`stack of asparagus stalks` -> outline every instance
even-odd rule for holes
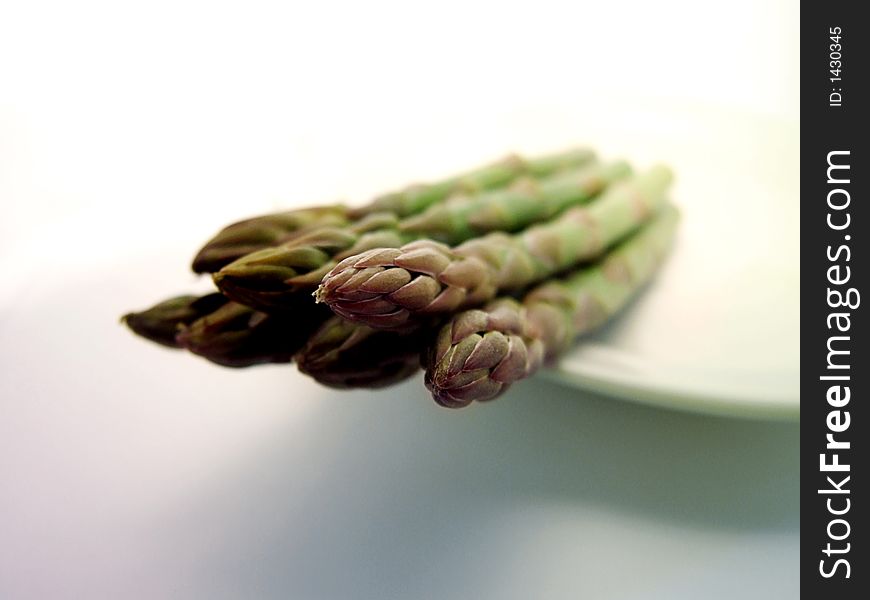
[[[440,182],[415,185],[376,198],[360,208],[336,204],[255,217],[227,226],[203,246],[191,265],[196,273],[210,273],[219,291],[203,296],[178,296],[122,318],[135,333],[165,346],[186,349],[218,364],[233,367],[295,362],[300,371],[333,388],[380,387],[396,383],[424,368],[425,384],[439,404],[452,408],[495,398],[516,381],[526,378],[570,348],[575,338],[603,324],[629,302],[651,278],[667,254],[678,220],[677,211],[665,198],[672,176],[668,167],[656,166],[637,173],[624,161],[603,162],[589,149],[575,150],[537,158],[511,157]]]

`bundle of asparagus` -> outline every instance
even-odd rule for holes
[[[321,227],[285,243],[243,256],[214,274],[214,282],[224,294],[240,302],[268,311],[281,310],[285,305],[294,303],[301,294],[307,295],[315,289],[337,261],[371,249],[393,248],[424,235],[426,240],[438,239],[452,243],[464,241],[484,232],[516,229],[558,213],[566,207],[589,201],[612,182],[627,175],[630,169],[624,161],[611,164],[568,170],[540,180],[521,178],[508,188],[477,194],[456,196],[415,216],[400,220],[395,213],[374,213],[344,227]]]
[[[578,167],[591,162],[596,157],[590,149],[582,148],[529,160],[513,154],[491,164],[437,183],[412,185],[404,189],[377,197],[363,207],[351,208],[339,204],[297,210],[257,217],[229,225],[203,246],[194,259],[192,266],[197,273],[214,272],[237,259],[255,251],[277,245],[319,227],[330,226],[342,227],[365,216],[379,214],[393,215],[398,219],[418,214],[454,194],[463,193],[472,194],[482,191],[502,187],[522,175],[539,178],[570,168]]]
[[[552,361],[569,348],[574,338],[596,328],[621,309],[651,277],[662,260],[672,240],[678,212],[668,205],[651,223],[606,254],[599,262],[561,278],[549,281],[533,289],[520,302],[511,298],[498,299],[481,308],[458,313],[443,326],[425,358],[426,384],[437,402],[450,407],[464,406],[475,400],[489,400],[500,394],[513,382],[529,377],[545,362]]]
[[[134,332],[163,346],[186,349],[217,364],[234,367],[295,361],[300,371],[333,388],[384,387],[425,369],[425,383],[439,405],[457,407],[493,398],[569,348],[575,337],[596,327],[618,312],[652,276],[667,252],[677,221],[676,210],[665,200],[672,173],[661,165],[635,176],[626,162],[600,163],[589,149],[578,149],[539,158],[525,159],[514,156],[439,182],[409,186],[356,208],[336,204],[255,217],[225,227],[195,255],[193,271],[212,274],[219,291],[202,296],[179,296],[121,318]]]
[[[381,328],[401,328],[411,319],[421,315],[443,314],[482,304],[501,293],[518,290],[554,275],[582,261],[598,256],[609,246],[647,221],[664,204],[664,193],[671,179],[670,170],[659,166],[640,176],[615,186],[590,206],[573,208],[557,218],[512,236],[497,232],[472,240],[453,249],[429,240],[418,241],[396,249],[374,249],[345,259],[326,275],[316,293],[318,301],[326,302],[338,314],[348,319]]]

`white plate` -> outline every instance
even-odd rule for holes
[[[678,178],[672,197],[684,216],[677,242],[665,267],[647,291],[609,326],[579,344],[548,376],[569,384],[633,400],[689,410],[771,418],[799,418],[799,132],[797,124],[716,109],[695,107],[682,110],[635,110],[616,128],[600,133],[609,149],[629,157],[656,157],[674,166]]]

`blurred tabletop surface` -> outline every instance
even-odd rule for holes
[[[5,311],[0,330],[3,363],[19,366],[0,380],[4,408],[0,426],[0,531],[0,596],[7,598],[554,598],[793,598],[798,597],[799,485],[799,425],[692,415],[587,394],[537,378],[516,387],[494,403],[451,412],[433,404],[417,379],[383,391],[338,392],[320,388],[286,365],[231,371],[136,339],[112,318],[133,302],[130,291],[94,296],[88,290],[109,283],[97,277],[55,290],[75,307],[74,315],[53,308],[54,293]],[[52,331],[51,339],[26,334],[35,329]]]

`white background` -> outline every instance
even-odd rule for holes
[[[186,272],[186,261],[201,240],[232,219],[294,204],[367,197],[392,186],[449,173],[518,149],[531,153],[578,142],[577,128],[554,117],[572,110],[614,120],[610,98],[678,106],[717,105],[787,122],[798,119],[798,2],[444,2],[375,2],[0,3],[0,597],[7,598],[734,598],[797,597],[798,481],[797,426],[691,416],[620,403],[541,382],[515,390],[492,406],[448,413],[427,403],[416,380],[385,393],[334,393],[312,385],[284,366],[234,373],[145,344],[116,325],[117,315],[170,294],[208,286]]]

